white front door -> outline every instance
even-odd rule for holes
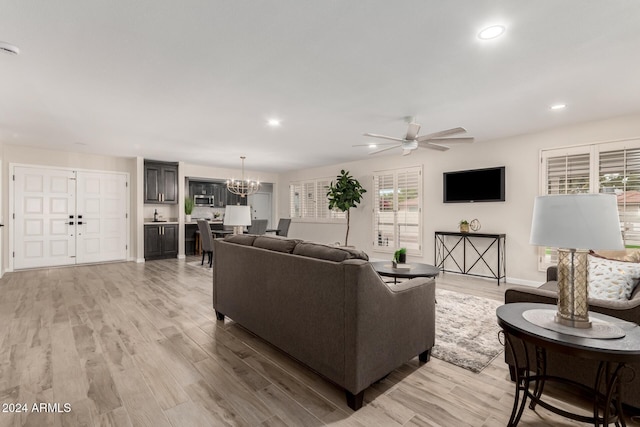
[[[15,167],[14,172],[14,205],[15,223],[14,254],[14,268],[18,269],[75,264],[76,251],[75,198],[76,186],[74,171],[24,167]]]
[[[13,198],[14,202],[13,269],[22,269],[119,260],[125,260],[127,256],[128,233],[127,204],[128,194],[126,174],[56,169],[33,166],[14,166]]]
[[[127,204],[126,177],[120,174],[78,171],[77,179],[77,263],[101,262],[126,259],[127,251]]]

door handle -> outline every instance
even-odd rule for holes
[[[70,225],[74,225],[74,223],[75,222],[71,221],[67,224]]]

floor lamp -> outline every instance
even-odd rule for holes
[[[243,234],[243,227],[251,225],[251,212],[249,206],[235,205],[227,205],[225,208],[225,212],[224,216],[223,225],[228,226],[233,226],[233,234]]]
[[[534,245],[558,248],[558,310],[554,319],[557,323],[575,328],[591,328],[588,313],[588,250],[619,250],[624,249],[620,227],[616,196],[611,194],[572,194],[570,195],[550,195],[536,197],[534,204],[530,242]]]

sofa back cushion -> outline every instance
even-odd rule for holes
[[[282,237],[274,236],[257,236],[253,242],[253,246],[264,249],[291,254],[296,246],[303,241],[296,239],[290,239]]]
[[[256,235],[242,234],[237,234],[233,235],[229,235],[224,238],[225,241],[232,243],[249,246],[252,246],[257,236]]]
[[[316,243],[306,242],[300,242],[294,249],[293,254],[303,256],[337,262],[341,262],[348,259],[358,259],[369,260],[368,255],[362,251],[350,248],[336,247]]]

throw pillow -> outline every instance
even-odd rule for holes
[[[640,276],[640,264],[631,262],[617,261],[589,255],[589,297],[592,298],[610,300],[628,300],[631,296],[633,290],[638,283]]]

